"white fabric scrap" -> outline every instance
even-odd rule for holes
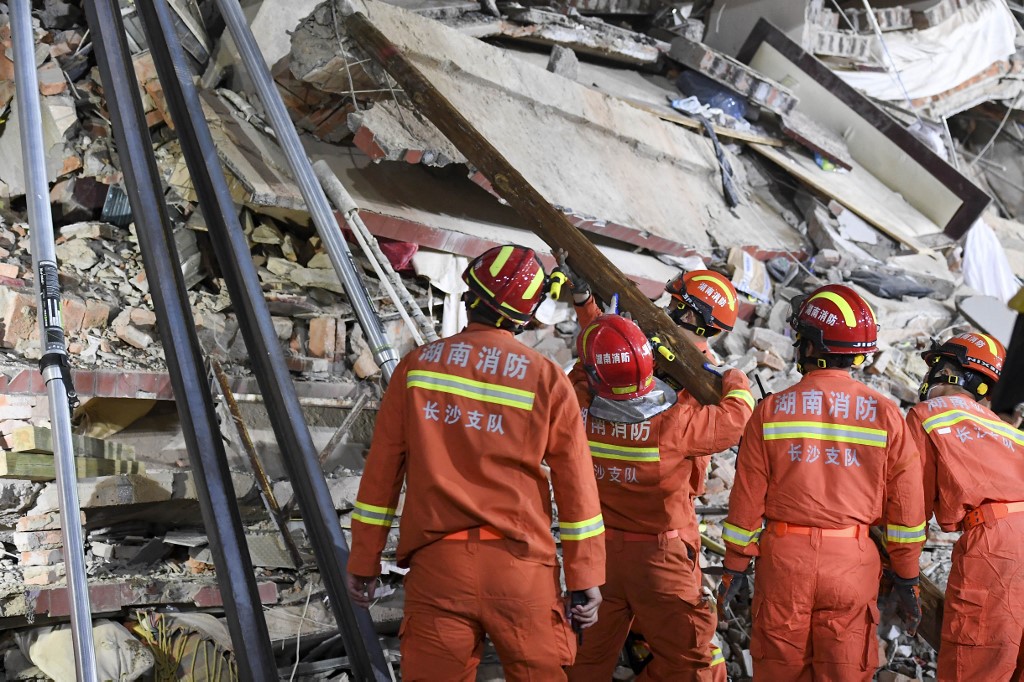
[[[1002,0],[981,0],[960,10],[939,25],[922,30],[888,32],[883,35],[892,61],[885,54],[881,45],[876,42],[872,48],[875,61],[886,68],[885,72],[834,70],[844,81],[870,97],[888,101],[905,101],[905,96],[896,77],[891,73],[893,61],[911,99],[930,97],[948,91],[982,72],[996,62],[1005,60],[1015,53],[1016,22]]]
[[[1020,287],[1013,272],[1006,254],[995,232],[983,219],[978,219],[966,234],[964,245],[963,268],[965,283],[980,292],[1006,302],[1016,294]]]
[[[413,257],[412,264],[416,274],[427,278],[431,284],[445,294],[443,305],[441,337],[446,338],[455,334],[462,330],[468,322],[465,306],[461,300],[461,296],[468,288],[461,278],[462,273],[468,265],[469,261],[466,257],[420,249]]]

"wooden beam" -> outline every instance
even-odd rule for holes
[[[53,455],[44,454],[2,451],[0,455],[0,479],[15,479],[42,482],[56,480]],[[121,474],[145,474],[145,466],[140,462],[118,459],[104,459],[88,457],[75,457],[76,473],[78,479]]]
[[[495,190],[531,225],[533,230],[554,250],[566,250],[569,265],[589,281],[595,294],[606,302],[618,293],[621,310],[629,312],[648,336],[657,336],[676,353],[672,362],[657,354],[659,367],[679,382],[703,404],[717,403],[721,394],[721,378],[703,369],[705,357],[680,331],[664,311],[656,306],[633,284],[558,210],[553,206],[522,175],[427,79],[405,55],[361,12],[353,12],[344,19],[346,31],[365,52],[382,66],[418,108],[492,184]]]

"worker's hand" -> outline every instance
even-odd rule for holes
[[[746,572],[737,571],[724,567],[722,579],[717,588],[717,602],[719,618],[725,620],[725,611],[731,604],[747,586],[747,576]]]
[[[370,577],[358,576],[348,573],[346,577],[347,590],[351,600],[355,604],[364,608],[368,608],[373,600],[376,589],[377,577]]]
[[[574,623],[583,629],[593,626],[598,621],[598,611],[602,598],[599,587],[595,586],[582,591],[587,598],[585,603],[572,607],[571,614]]]
[[[564,249],[559,249],[556,255],[558,262],[557,270],[564,274],[573,293],[573,300],[576,305],[580,305],[586,302],[591,295],[591,287],[588,281],[573,270],[566,262],[567,254]]]
[[[911,636],[915,635],[922,618],[922,610],[920,596],[919,577],[907,579],[894,574],[892,578],[893,594],[896,599],[897,614],[904,623],[904,630]]]

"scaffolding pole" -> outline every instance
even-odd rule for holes
[[[264,297],[262,287],[225,178],[195,84],[176,33],[167,0],[154,0],[137,4],[154,62],[209,233],[249,354],[251,366],[265,400],[267,411],[309,535],[323,582],[343,639],[354,676],[360,680],[392,680],[391,672],[368,611],[353,608],[346,589],[345,572],[348,560],[348,547],[337,519],[337,514]],[[367,296],[356,278],[363,299]]]
[[[385,383],[389,382],[398,360],[398,355],[385,336],[379,318],[362,285],[350,252],[323,190],[317,180],[309,160],[244,15],[238,0],[214,0],[217,6],[269,118],[271,126],[284,153],[310,213],[361,327],[366,336],[376,364],[381,368]]]
[[[175,400],[222,595],[240,679],[257,682],[277,682],[277,670],[216,415],[165,200],[163,187],[144,116],[138,85],[127,46],[125,29],[118,0],[92,0],[83,3],[95,47],[107,107],[150,287]]]
[[[97,678],[89,594],[85,567],[83,530],[79,521],[80,509],[71,428],[71,411],[78,401],[72,382],[61,315],[61,294],[59,286],[43,139],[30,0],[12,0],[9,4],[21,146],[26,178],[26,194],[42,355],[39,363],[47,391],[53,446],[71,626],[72,643],[77,681],[94,682]]]

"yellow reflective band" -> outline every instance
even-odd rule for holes
[[[724,292],[728,302],[730,310],[736,310],[736,300],[729,285],[726,285],[723,280],[710,275],[699,275],[692,277],[693,281],[711,281],[718,285]]]
[[[738,398],[742,400],[753,410],[756,404],[754,399],[750,391],[743,389],[736,389],[728,392],[724,397],[724,399],[733,398]]]
[[[928,418],[922,423],[927,434],[938,428],[949,427],[966,420],[975,422],[1020,445],[1024,445],[1024,433],[1003,422],[986,418],[960,410],[951,410]]]
[[[619,387],[611,387],[612,393],[618,395],[636,392],[638,389],[637,385],[629,385],[631,386]]]
[[[843,315],[846,325],[852,328],[856,327],[856,319],[854,311],[847,301],[834,292],[828,291],[820,292],[809,299],[807,303],[819,298],[824,298],[833,302],[840,310]]]
[[[422,388],[460,396],[484,402],[503,405],[532,412],[535,396],[533,392],[469,379],[450,374],[421,370],[411,370],[407,376],[407,388]]]
[[[372,505],[356,501],[354,505],[356,509],[387,515],[393,515],[397,512],[397,508],[390,508]]]
[[[593,537],[604,533],[603,516],[600,514],[586,521],[574,522],[559,522],[559,534],[562,541],[579,541]]]
[[[767,423],[763,424],[763,441],[774,440],[804,438],[849,443],[877,447],[885,447],[887,443],[887,434],[886,430],[823,422],[800,421]]]
[[[586,351],[588,338],[591,333],[598,328],[599,324],[593,323],[584,331],[583,336],[581,347],[584,351],[584,354]]]
[[[870,314],[873,322],[877,325],[877,317],[874,312],[870,304],[866,299],[862,299]]]
[[[923,523],[917,526],[910,527],[893,524],[887,524],[886,529],[887,542],[903,544],[906,543],[925,542],[926,538],[926,524]]]
[[[522,298],[525,300],[531,299],[536,293],[544,282],[544,276],[542,271],[539,270],[535,275],[533,280],[523,294]]]
[[[754,531],[749,531],[740,527],[727,522],[723,522],[723,530],[722,537],[724,541],[729,542],[740,547],[745,547],[757,541],[761,533],[762,529],[758,529]]]
[[[594,458],[644,462],[660,461],[660,455],[658,447],[635,447],[611,445],[595,441],[588,441],[591,450],[591,454]]]
[[[978,335],[985,340],[988,346],[989,351],[994,355],[998,355],[998,351],[995,343],[992,338],[988,335],[979,333]]]
[[[495,297],[494,293],[482,282],[479,279],[476,275],[474,270],[470,269],[470,275],[480,288],[493,298]]]
[[[715,647],[712,652],[712,660],[709,666],[713,666],[725,663],[724,655],[720,648]]]
[[[513,252],[515,247],[510,245],[502,247],[498,255],[490,266],[489,271],[492,277],[496,277],[507,262]]]
[[[357,521],[370,525],[385,526],[390,527],[392,523],[396,509],[366,504],[357,501],[351,519]]]

